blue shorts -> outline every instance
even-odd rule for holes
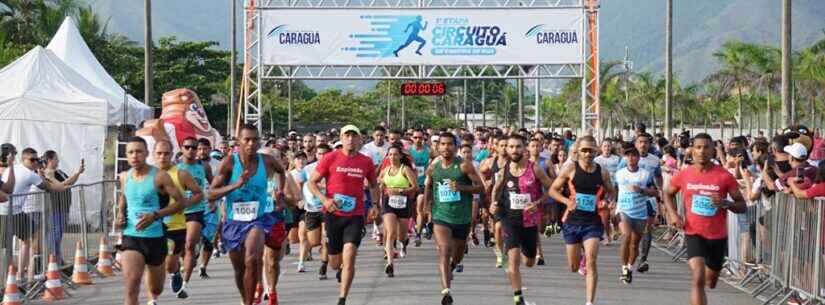
[[[219,220],[219,215],[215,212],[209,212],[204,214],[204,218],[205,224],[202,229],[202,234],[203,238],[209,240],[213,240],[216,234]]]
[[[261,230],[266,237],[269,234],[271,229],[276,222],[276,217],[271,213],[265,213],[264,215],[250,222],[228,220],[223,226],[221,232],[221,238],[223,242],[224,251],[237,251],[242,248],[246,240],[247,235],[251,229],[257,228]]]
[[[562,230],[565,242],[568,245],[580,244],[589,239],[594,238],[601,240],[604,233],[604,229],[602,223],[585,225],[569,224],[565,223],[562,227]]]

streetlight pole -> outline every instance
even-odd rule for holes
[[[536,77],[535,82],[535,108],[534,110],[535,122],[534,126],[537,131],[541,126],[540,121],[540,79]]]
[[[145,77],[144,90],[144,103],[148,105],[152,99],[153,77],[152,38],[152,28],[151,5],[151,0],[144,0],[144,7],[145,19],[144,28],[145,52],[144,73]]]
[[[782,0],[782,41],[781,45],[782,61],[781,73],[782,77],[781,84],[782,103],[781,105],[782,119],[781,126],[783,129],[792,124],[792,116],[791,112],[792,108],[791,85],[792,87],[791,63],[791,51],[792,53],[791,44],[792,29],[791,18],[791,0]]]
[[[483,79],[481,82],[481,102],[482,122],[482,126],[486,127],[486,108],[485,91],[486,83]]]
[[[673,23],[672,25],[673,13],[673,0],[667,0],[666,27],[666,86],[665,109],[665,132],[664,130],[665,137],[671,137],[672,119],[673,82],[672,63],[672,31]],[[655,124],[653,127],[655,131]]]
[[[468,123],[467,102],[467,88],[468,80],[464,78],[463,85],[462,93],[463,97],[463,108],[462,112],[464,113],[464,127],[467,128],[469,127]]]
[[[236,0],[230,0],[231,12],[231,16],[230,20],[231,24],[231,36],[230,59],[230,91],[229,95],[230,97],[228,106],[227,129],[227,135],[232,135],[234,127],[232,123],[232,119],[234,116],[234,110],[236,98],[235,94],[236,92],[236,71],[235,67],[236,63],[236,46],[237,40],[236,14],[237,16],[236,7]],[[217,143],[213,143],[213,145],[217,145]]]
[[[523,93],[523,79],[518,79],[517,81],[518,91],[517,89],[518,95],[518,128],[524,128],[525,124],[524,123],[524,114]]]

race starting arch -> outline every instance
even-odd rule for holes
[[[246,24],[244,70],[237,118],[262,128],[261,83],[270,80],[384,80],[493,79],[581,79],[581,102],[582,130],[600,133],[598,17],[599,0],[246,0]]]

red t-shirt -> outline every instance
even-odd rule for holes
[[[348,156],[341,150],[336,150],[325,155],[315,169],[318,174],[326,180],[326,196],[334,200],[337,194],[339,198],[338,202],[345,202],[350,199],[355,199],[355,204],[354,209],[350,212],[346,212],[339,210],[335,212],[336,216],[365,216],[364,193],[364,180],[375,182],[376,179],[375,168],[371,159],[363,154],[356,153],[352,156]],[[342,209],[346,204],[341,205]]]
[[[808,198],[821,197],[825,196],[825,183],[817,183],[810,187],[809,189],[805,190],[805,192]]]
[[[697,235],[707,239],[722,239],[727,237],[726,209],[716,208],[712,203],[710,195],[717,194],[724,199],[727,195],[738,187],[737,181],[726,169],[718,165],[714,165],[708,172],[702,173],[696,167],[691,166],[681,171],[671,179],[670,184],[680,189],[685,207],[685,225],[684,230],[686,235]]]

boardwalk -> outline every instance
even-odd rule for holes
[[[348,304],[392,305],[413,304],[440,304],[440,288],[436,266],[434,243],[427,240],[421,248],[410,248],[410,256],[397,262],[395,278],[389,279],[384,276],[381,251],[372,240],[364,240],[357,264],[357,273]],[[634,282],[630,285],[620,284],[617,253],[618,246],[603,247],[599,258],[600,276],[597,304],[645,304],[672,305],[689,303],[689,278],[687,266],[683,263],[673,263],[660,251],[653,249],[651,255],[651,273],[634,275]],[[540,305],[559,305],[584,304],[584,277],[565,271],[562,241],[557,235],[543,244],[549,265],[523,271],[527,299]],[[471,248],[465,262],[465,271],[456,275],[453,285],[456,304],[512,304],[512,294],[504,270],[495,268],[493,251],[486,248]],[[316,272],[320,263],[316,260],[308,263],[309,272],[301,274],[295,272],[295,253],[283,261],[284,271],[279,289],[280,304],[335,304],[337,300],[337,284],[331,271],[329,280],[318,282]],[[188,300],[179,300],[169,293],[168,280],[160,304],[240,304],[231,276],[231,267],[226,256],[213,261],[209,273],[212,279],[200,280],[195,273],[189,286],[190,296]],[[108,305],[122,303],[122,283],[120,277],[96,280],[95,285],[71,291],[73,298],[51,304],[67,304]],[[721,282],[719,288],[709,294],[709,304],[744,305],[758,304],[751,297]],[[28,304],[45,304],[38,300]],[[142,294],[140,303],[145,304],[145,298]]]

